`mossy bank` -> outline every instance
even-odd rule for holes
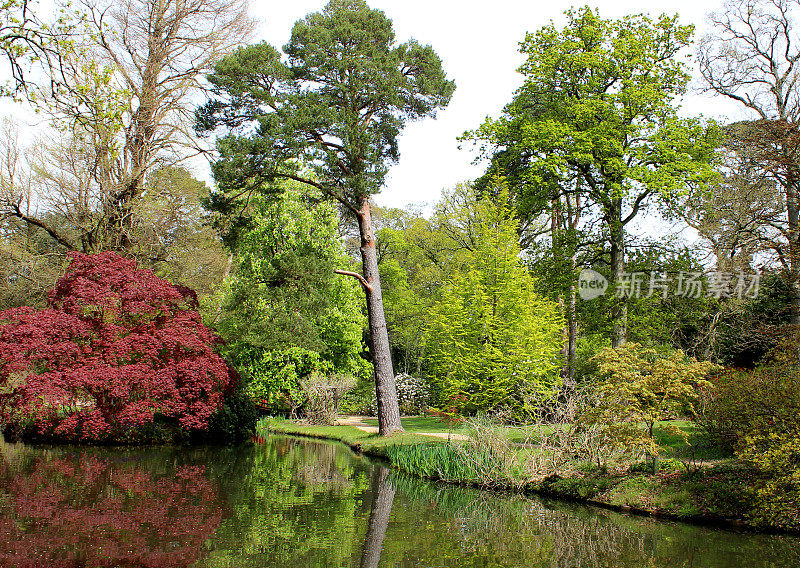
[[[275,433],[340,441],[359,453],[389,461],[392,466],[411,474],[448,483],[534,494],[582,502],[611,509],[687,522],[725,526],[732,528],[773,532],[800,533],[800,527],[775,524],[765,521],[754,488],[755,474],[739,464],[725,459],[690,470],[677,461],[664,460],[659,471],[654,474],[643,467],[632,467],[623,472],[609,472],[596,469],[586,469],[564,477],[553,475],[536,480],[523,480],[497,463],[496,457],[485,451],[471,452],[464,450],[465,443],[455,439],[439,438],[412,432],[381,437],[350,425],[330,426],[314,426],[277,418],[270,418],[260,421],[257,430],[260,436]]]

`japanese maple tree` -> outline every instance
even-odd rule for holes
[[[42,437],[67,441],[103,441],[126,442],[148,441],[159,431],[194,433],[205,431],[211,418],[234,387],[235,375],[214,349],[221,339],[201,323],[196,296],[190,289],[175,286],[113,252],[89,255],[74,252],[69,270],[50,293],[47,308],[39,311],[24,307],[0,312],[0,418],[6,438]]]

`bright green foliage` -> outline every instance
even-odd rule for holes
[[[291,186],[275,199],[256,200],[251,206],[249,225],[238,232],[237,249],[238,265],[230,287],[220,328],[229,345],[229,352],[245,379],[258,383],[258,396],[272,404],[281,393],[293,394],[293,380],[271,376],[269,350],[284,353],[291,347],[302,347],[304,352],[313,351],[335,371],[362,376],[368,363],[360,356],[365,319],[361,308],[363,300],[354,280],[335,275],[333,269],[348,266],[349,262],[337,234],[338,216],[333,206]]]
[[[676,17],[661,16],[655,23],[645,16],[629,16],[617,21],[603,19],[587,7],[576,11],[567,11],[567,26],[561,31],[551,25],[526,36],[521,51],[529,57],[520,69],[526,80],[500,120],[486,122],[476,133],[479,138],[498,145],[503,151],[495,165],[501,169],[520,166],[512,185],[521,194],[565,181],[569,175],[578,172],[586,183],[585,187],[594,202],[611,209],[612,199],[678,191],[690,180],[707,178],[711,173],[706,163],[708,147],[705,132],[698,121],[678,117],[674,100],[683,94],[689,76],[677,53],[689,44],[693,27],[678,25]],[[630,204],[635,208],[642,204],[634,201]]]
[[[794,429],[784,429],[767,432],[760,432],[747,437],[745,441],[745,448],[739,457],[753,465],[762,475],[756,485],[757,504],[754,516],[756,521],[765,526],[796,530],[800,529],[800,429],[795,425]]]
[[[715,176],[709,165],[716,139],[716,128],[706,128],[697,120],[679,117],[676,100],[684,93],[689,76],[678,54],[691,42],[692,26],[679,26],[676,17],[661,16],[656,22],[644,16],[627,16],[619,20],[604,20],[588,7],[566,12],[567,24],[561,31],[552,24],[526,36],[521,49],[528,59],[520,69],[526,80],[500,119],[487,121],[476,131],[465,136],[477,139],[493,160],[488,176],[506,175],[525,223],[546,212],[567,194],[580,201],[584,216],[598,222],[594,238],[604,245],[599,252],[610,259],[612,288],[621,279],[625,263],[626,226],[658,196],[670,196],[685,191],[690,184],[704,185]],[[626,341],[626,319],[623,302],[617,301],[612,303],[614,344]]]
[[[384,284],[384,303],[395,363],[400,372],[419,374],[424,363],[424,332],[431,308],[437,299],[442,285],[464,262],[464,256],[468,254],[469,228],[456,222],[454,218],[475,215],[474,204],[475,191],[470,185],[461,185],[456,188],[445,192],[431,219],[424,218],[419,212],[394,209],[375,211],[379,228],[377,232],[379,265],[381,280]]]
[[[57,87],[57,74],[62,54],[72,51],[76,26],[84,16],[70,4],[48,5],[45,9],[33,0],[3,0],[0,4],[0,50],[9,67],[6,73],[7,83],[0,86],[0,95],[16,95],[22,92],[30,96],[30,91],[36,86],[31,80],[31,76],[40,78],[36,72],[42,70],[51,74],[49,81],[52,87]],[[31,64],[41,65],[41,69],[31,70]],[[43,13],[47,13],[46,18],[41,17]]]
[[[620,446],[643,452],[655,461],[661,450],[653,435],[654,427],[660,422],[673,415],[693,415],[699,396],[699,390],[712,386],[706,377],[716,367],[712,364],[687,357],[683,352],[675,350],[668,353],[661,353],[651,348],[643,348],[639,343],[630,343],[614,349],[610,348],[603,351],[596,357],[601,379],[597,386],[597,404],[587,410],[581,418],[588,423],[605,427],[610,435],[610,439]],[[672,433],[685,437],[684,431],[672,427]]]
[[[298,347],[291,347],[286,349],[271,351],[254,351],[245,368],[248,375],[245,391],[257,403],[272,410],[288,410],[293,411],[301,406],[306,399],[301,383],[315,373],[329,373],[332,369],[330,362],[323,361],[317,352]]]
[[[446,282],[441,297],[431,311],[426,342],[431,379],[441,403],[453,404],[464,413],[507,405],[520,408],[522,389],[548,389],[556,380],[562,336],[562,319],[556,304],[537,295],[534,290],[534,281],[519,258],[520,250],[517,240],[517,224],[511,212],[501,204],[507,202],[507,192],[504,188],[497,204],[486,198],[475,202],[474,248],[466,258],[466,265]]]

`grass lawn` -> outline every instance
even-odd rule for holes
[[[432,442],[432,438],[409,432],[393,435],[389,437],[381,437],[377,434],[365,432],[353,426],[317,426],[301,424],[294,421],[273,417],[261,419],[256,429],[260,434],[264,434],[268,431],[276,433],[314,437],[339,440],[364,452],[371,454],[385,457],[385,448],[389,446],[402,445],[412,445]]]
[[[724,459],[729,456],[722,455],[719,449],[704,443],[702,433],[697,425],[689,420],[675,420],[661,422],[654,430],[656,440],[663,449],[662,458],[687,459],[693,457],[697,460],[712,461]],[[401,419],[407,434],[424,432],[429,433],[446,433],[469,434],[469,427],[463,424],[452,426],[437,418],[426,416],[408,416]],[[508,427],[503,429],[509,441],[515,443],[536,442],[537,434],[543,429],[551,430],[553,426],[541,426],[522,428]],[[363,420],[365,424],[377,427],[378,423],[377,418],[368,418]],[[686,438],[673,431],[674,426],[685,434]],[[338,428],[336,427],[320,427],[324,428]]]
[[[423,432],[444,433],[452,432],[453,433],[463,433],[464,429],[462,425],[456,425],[450,426],[445,422],[435,417],[423,416],[409,416],[402,417],[401,421],[404,428],[407,433]],[[378,423],[377,418],[368,418],[363,420],[365,424],[377,427]]]

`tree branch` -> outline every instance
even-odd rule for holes
[[[373,289],[369,282],[360,274],[356,272],[336,269],[335,268],[334,273],[341,275],[351,276],[359,281],[366,291],[371,292],[373,291]]]

